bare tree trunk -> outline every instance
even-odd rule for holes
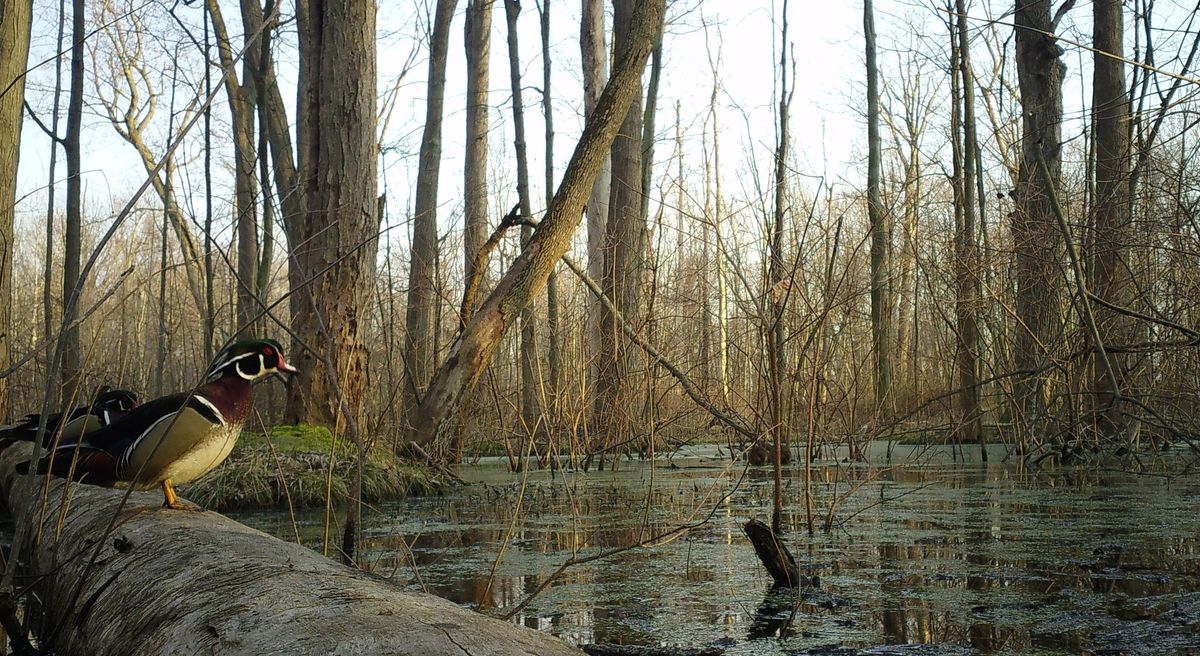
[[[922,199],[922,160],[921,141],[926,118],[919,113],[925,109],[919,106],[915,91],[921,87],[920,71],[913,70],[902,74],[904,89],[904,126],[897,134],[898,148],[902,139],[905,160],[903,233],[899,257],[897,331],[896,347],[897,367],[904,379],[905,398],[917,402],[918,360],[909,354],[915,341],[914,321],[917,316],[916,307],[918,301],[916,280],[918,231],[918,221]]]
[[[240,83],[236,74],[232,43],[219,18],[219,8],[213,12],[213,24],[217,29],[217,50],[226,73],[224,78],[231,116],[234,157],[234,179],[235,199],[233,216],[237,239],[237,330],[252,332],[252,322],[258,311],[255,294],[259,262],[257,164],[255,129],[255,107],[257,100],[256,71],[260,68],[261,47],[250,45],[256,35],[243,29],[243,69]],[[256,11],[258,0],[241,1],[244,26],[253,23],[246,13],[253,10],[247,6],[254,3]],[[208,0],[211,8],[218,0]]]
[[[50,154],[47,178],[47,207],[46,214],[43,280],[43,338],[46,343],[46,361],[50,361],[54,350],[51,339],[53,333],[54,309],[52,283],[56,257],[54,246],[56,195],[57,158],[61,140],[59,133],[62,80],[61,55],[55,57],[55,80],[50,132]],[[66,0],[60,0],[57,27],[56,51],[61,53],[62,49],[66,19]],[[6,203],[5,197],[0,196],[0,203]],[[5,415],[0,411],[0,419]],[[6,299],[6,303],[12,302]]]
[[[437,306],[435,271],[438,246],[437,239],[437,194],[442,145],[441,137],[450,23],[458,0],[437,0],[431,37],[425,123],[421,143],[414,205],[413,232],[409,278],[408,304],[406,312],[405,367],[409,382],[405,388],[408,408],[414,409],[430,376],[433,356],[432,347],[435,343],[434,316]]]
[[[213,254],[213,203],[205,202],[204,233],[204,302],[201,310],[204,323],[204,354],[210,358],[215,352],[215,300]],[[206,199],[212,199],[212,153],[211,104],[205,104],[204,109],[204,186]],[[204,94],[206,98],[210,96],[212,87],[210,57],[210,23],[211,17],[206,9],[203,19]]]
[[[266,0],[266,8],[260,8],[257,0],[242,2],[242,18],[245,35],[243,40],[247,49],[243,70],[243,86],[253,90],[246,93],[258,119],[258,135],[256,144],[257,170],[257,185],[261,195],[262,212],[260,229],[256,236],[257,247],[255,253],[245,253],[248,260],[254,255],[254,278],[244,280],[247,290],[247,299],[254,302],[252,308],[256,313],[261,305],[267,303],[270,272],[274,252],[273,233],[274,209],[271,196],[269,145],[266,126],[266,75],[263,69],[269,59],[270,39],[264,34],[263,13],[272,16],[273,23],[276,12],[276,0]],[[243,256],[239,236],[239,257]],[[253,117],[250,121],[253,130]]]
[[[254,284],[254,292],[262,303],[268,304],[270,278],[274,255],[274,234],[275,208],[271,192],[271,181],[268,133],[266,128],[267,122],[266,103],[256,102],[259,125],[257,153],[258,157],[258,181],[262,197],[262,210],[261,235],[256,278]],[[265,95],[264,76],[258,70],[254,80],[259,98]],[[266,39],[263,43],[265,51]]]
[[[582,11],[580,41],[584,86],[584,98],[585,116],[590,118],[608,80],[608,49],[606,43],[604,0],[582,0]],[[602,280],[604,275],[604,243],[611,183],[611,156],[606,153],[597,175],[586,206],[588,245],[588,274],[596,281]],[[589,296],[586,336],[587,347],[584,351],[588,359],[586,373],[586,396],[590,398],[598,386],[598,359],[602,348],[601,304]]]
[[[587,198],[619,127],[619,120],[627,114],[640,90],[640,80],[664,11],[664,0],[651,0],[637,4],[630,22],[628,46],[619,52],[611,79],[589,116],[584,132],[544,219],[512,267],[474,315],[435,376],[417,414],[411,439],[421,445],[436,440],[459,409],[464,393],[473,386],[489,362],[504,333],[516,320],[518,313],[540,293],[552,268],[569,247],[572,235],[582,217]]]
[[[488,259],[479,257],[487,238],[489,220],[487,176],[489,112],[490,43],[493,1],[489,0],[468,0],[465,21],[465,46],[467,66],[466,146],[464,174],[464,286],[470,289],[476,276],[483,280],[486,271],[476,271],[476,263],[486,263]],[[465,427],[461,426],[455,433],[450,452],[452,461],[461,462]],[[463,326],[468,320],[467,314],[472,308],[464,307],[460,320]],[[473,298],[463,304],[475,305]]]
[[[605,266],[602,288],[623,316],[634,326],[640,328],[642,321],[645,223],[641,219],[642,89],[639,83],[612,147],[612,184],[609,200],[609,212],[605,235]],[[600,421],[595,425],[605,444],[627,443],[641,427],[632,392],[632,381],[639,379],[636,353],[616,323],[614,316],[605,307],[601,313],[602,347],[599,357],[599,371],[593,416]],[[614,0],[614,50],[620,54],[630,47],[634,0]]]
[[[887,290],[888,228],[885,219],[880,191],[881,147],[879,132],[879,99],[873,4],[871,0],[865,0],[864,5],[864,28],[866,52],[868,152],[867,206],[871,235],[870,260],[870,286],[872,341],[875,381],[875,406],[877,413],[886,414],[892,409],[891,386],[892,372]]]
[[[540,24],[543,70],[542,104],[545,130],[544,134],[545,152],[545,192],[546,204],[548,207],[554,196],[554,131],[551,84],[550,23],[550,8],[549,1],[543,3],[538,1]],[[557,404],[557,397],[563,385],[558,278],[557,267],[549,275],[547,286],[547,314],[548,346],[547,357],[551,380],[550,393],[551,413],[549,418],[556,422],[559,420]]]
[[[1016,308],[1018,323],[1014,349],[1017,370],[1034,372],[1057,352],[1060,341],[1061,321],[1060,312],[1061,283],[1058,267],[1062,256],[1063,240],[1054,217],[1047,183],[1038,172],[1038,157],[1045,159],[1054,187],[1060,186],[1061,174],[1060,125],[1062,117],[1062,80],[1065,68],[1060,59],[1062,51],[1051,36],[1057,26],[1051,21],[1051,0],[1016,0],[1014,16],[1018,79],[1022,105],[1022,144],[1011,229],[1016,259]],[[1046,427],[1047,413],[1048,377],[1032,374],[1017,383],[1018,437],[1018,448],[1023,450],[1025,437],[1031,432],[1037,433]]]
[[[297,126],[300,158],[299,179],[303,181],[304,211],[297,214],[286,212],[288,222],[299,222],[288,230],[293,249],[293,265],[304,279],[312,276],[311,286],[295,293],[309,299],[292,318],[293,331],[312,348],[331,351],[331,357],[302,350],[299,359],[305,367],[289,386],[288,411],[290,419],[328,426],[339,432],[348,425],[347,413],[359,426],[364,425],[367,355],[363,332],[363,306],[373,283],[378,226],[375,70],[375,4],[370,0],[327,2],[317,0],[302,5],[297,17],[301,37],[300,108]],[[277,168],[281,163],[280,150],[271,148]],[[332,377],[327,370],[326,360],[335,368]]]
[[[16,198],[16,179],[19,160],[26,71],[32,24],[32,0],[0,0],[0,88],[5,90],[0,96],[0,371],[10,366],[12,315],[12,281],[14,246],[14,214]],[[6,420],[9,414],[10,392],[8,378],[0,378],[0,420]]]
[[[157,337],[154,371],[154,385],[155,395],[160,396],[165,394],[164,383],[167,355],[167,293],[168,239],[171,207],[169,203],[164,202],[160,236],[160,261],[158,298]],[[174,135],[175,102],[176,96],[175,92],[178,74],[178,59],[173,59],[170,105],[168,115],[168,135]],[[163,174],[165,186],[170,189],[173,183],[174,159],[169,157],[164,166]]]
[[[712,136],[711,146],[705,143],[705,212],[712,226],[713,240],[712,262],[709,261],[708,239],[704,240],[700,278],[703,318],[703,337],[700,351],[705,362],[711,361],[716,364],[722,400],[727,406],[731,401],[729,325],[728,301],[729,297],[727,264],[724,229],[725,210],[722,186],[719,115],[717,111],[720,88],[718,65],[712,58],[711,49],[709,56],[712,81],[708,113]],[[717,295],[716,327],[717,337],[717,358],[711,358],[711,311],[707,278],[711,263],[715,263]],[[706,369],[711,371],[711,364],[705,364]]]
[[[517,179],[520,213],[522,217],[531,217],[532,213],[529,186],[527,155],[525,137],[517,24],[520,8],[518,0],[505,0],[504,4],[508,31],[507,36],[517,167]],[[538,392],[541,378],[537,375],[536,316],[532,306],[526,306],[521,313],[521,323],[519,354],[521,378],[520,411],[525,431],[533,431],[539,422]],[[522,245],[527,244],[533,229],[527,225],[522,227]]]
[[[67,186],[63,271],[63,299],[71,314],[63,316],[63,346],[60,393],[63,398],[71,398],[80,381],[81,372],[79,327],[74,324],[78,311],[76,305],[66,303],[79,280],[81,261],[82,189],[81,166],[81,135],[83,102],[85,29],[84,0],[72,0],[72,43],[70,71],[70,86],[67,115],[67,129],[64,141],[67,170]]]
[[[1094,27],[1093,101],[1092,105],[1095,145],[1096,195],[1092,262],[1093,288],[1100,299],[1122,307],[1133,305],[1135,286],[1132,279],[1130,244],[1133,237],[1133,224],[1129,185],[1130,165],[1129,106],[1125,82],[1122,9],[1120,0],[1097,0],[1093,3]],[[1100,361],[1106,355],[1097,351],[1093,356],[1094,381],[1093,386],[1095,426],[1099,438],[1121,437],[1129,423],[1120,399],[1129,371],[1129,354],[1107,353],[1110,367]],[[1102,342],[1118,344],[1134,342],[1132,319],[1101,305],[1097,310],[1097,322]]]
[[[772,531],[779,533],[782,527],[783,494],[782,469],[782,452],[788,429],[784,413],[783,387],[786,356],[784,352],[784,313],[788,296],[782,250],[785,220],[788,202],[786,181],[789,138],[789,110],[791,98],[787,83],[789,78],[787,53],[789,49],[787,12],[788,2],[784,0],[782,7],[779,73],[780,77],[780,94],[778,112],[778,141],[775,154],[774,211],[770,234],[768,284],[766,296],[769,300],[771,312],[766,330],[769,389],[768,398],[772,436],[774,444],[773,463],[774,482],[773,495]]]
[[[959,440],[964,443],[980,443],[982,461],[987,462],[987,453],[983,440],[980,392],[978,387],[979,367],[979,341],[978,314],[980,306],[980,282],[977,277],[981,269],[976,234],[976,197],[977,147],[974,107],[974,82],[970,62],[966,12],[964,0],[956,0],[958,70],[951,73],[959,77],[959,86],[962,91],[962,141],[961,174],[955,183],[960,190],[962,220],[956,235],[956,344],[957,384],[960,389],[957,400],[959,432]]]
[[[488,102],[490,69],[489,65],[492,5],[492,0],[469,0],[466,11],[465,30],[465,44],[467,63],[466,147],[464,174],[464,280],[470,280],[474,273],[476,256],[487,238],[489,221],[487,176],[489,109]]]

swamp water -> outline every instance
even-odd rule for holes
[[[870,466],[832,463],[814,469],[815,512],[823,518],[837,497],[834,529],[806,536],[802,467],[785,467],[785,540],[804,572],[820,579],[798,595],[769,593],[770,580],[740,528],[751,517],[769,522],[773,480],[769,468],[745,470],[708,447],[676,455],[670,462],[621,461],[617,472],[514,474],[499,460],[463,467],[459,472],[470,484],[441,497],[411,499],[364,511],[364,559],[373,571],[468,606],[484,598],[501,613],[522,601],[567,560],[631,544],[686,524],[696,527],[657,546],[633,549],[566,569],[512,620],[576,643],[725,648],[727,654],[930,654],[997,653],[1200,654],[1200,477],[1059,468],[1030,470],[992,453],[992,465],[980,465],[978,451],[967,450],[965,463],[946,448],[897,447],[888,461],[883,445],[874,445]],[[237,519],[284,538],[319,546],[323,518],[319,512],[297,515],[295,526],[286,514],[242,514]]]

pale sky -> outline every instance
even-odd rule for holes
[[[670,9],[658,119],[657,173],[672,154],[676,101],[680,101],[687,167],[691,173],[701,168],[701,140],[713,79],[708,57],[718,57],[724,189],[731,198],[744,200],[753,193],[750,169],[754,161],[767,185],[775,127],[774,109],[779,36],[776,15],[783,3],[767,0],[677,0]],[[791,110],[792,145],[799,174],[818,175],[827,172],[835,184],[860,186],[865,164],[862,3],[791,1],[788,39],[795,59],[797,88]],[[379,18],[379,94],[391,86],[409,53],[417,46],[417,63],[403,80],[387,135],[380,188],[389,191],[389,221],[403,222],[411,205],[418,145],[425,112],[426,50],[422,44],[427,0],[417,3],[381,3]],[[582,127],[578,37],[579,1],[552,0],[551,50],[556,137],[555,168],[560,176]],[[103,118],[93,112],[85,119],[84,164],[88,205],[97,218],[109,215],[145,177],[140,163]],[[876,19],[882,75],[899,62],[897,51],[914,49],[931,57],[926,75],[944,76],[945,27],[928,0],[876,0]],[[460,226],[465,79],[463,41],[463,5],[461,1],[452,26],[444,124],[439,220],[442,233]],[[493,12],[491,88],[492,121],[491,160],[497,219],[516,199],[506,35],[503,6],[498,3]],[[525,0],[519,26],[534,211],[544,205],[540,38],[534,0]],[[20,170],[18,215],[27,221],[41,222],[46,200],[43,192],[49,160],[47,139],[31,121],[26,121]],[[159,0],[142,0],[141,9],[147,29],[147,56],[163,68],[156,82],[164,86],[170,81],[167,53],[174,57],[177,30]],[[46,59],[54,49],[54,10],[41,13],[34,27],[32,64]],[[230,145],[218,137],[216,207],[228,216]],[[42,113],[48,111],[53,68],[45,65],[31,73],[28,101]],[[1068,51],[1069,78],[1064,88],[1069,110],[1080,102],[1078,52]],[[276,54],[283,84],[295,79],[294,55],[289,44]],[[168,97],[162,96],[152,130],[159,148],[166,131]],[[191,161],[191,186],[200,188],[198,130],[187,145]],[[1090,25],[1090,4],[1074,9],[1063,28],[1078,33],[1077,24]],[[199,31],[200,15],[197,8],[178,5],[177,11]],[[214,117],[223,124],[229,120],[223,92],[214,104]],[[183,107],[195,92],[181,83],[176,105]],[[185,50],[177,59],[194,64],[198,56]],[[972,19],[987,17],[987,9],[971,8]],[[236,24],[236,7],[226,8],[227,21]],[[226,220],[219,241],[227,241],[230,231]],[[406,243],[402,229],[393,236]]]

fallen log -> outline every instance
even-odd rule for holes
[[[45,614],[40,638],[47,652],[84,655],[288,654],[539,655],[580,654],[584,653],[549,635],[481,615],[434,596],[406,590],[382,578],[343,566],[300,545],[285,542],[212,512],[188,512],[161,508],[161,494],[134,492],[119,510],[124,491],[54,481],[50,483],[40,543],[35,529],[18,547],[22,566],[18,586],[31,585]],[[32,486],[14,471],[15,464],[29,456],[29,445],[16,444],[0,452],[0,491],[15,519],[40,516],[42,485]],[[65,493],[69,496],[60,530],[57,526]],[[116,512],[115,528],[107,532]]]

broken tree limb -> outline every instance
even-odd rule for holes
[[[22,570],[17,583],[32,586],[44,611],[42,645],[53,652],[96,656],[175,654],[405,654],[434,656],[471,654],[562,655],[583,653],[551,636],[471,612],[441,598],[400,588],[385,579],[343,566],[300,545],[285,542],[211,512],[187,512],[161,508],[158,494],[133,492],[123,508],[119,507],[125,491],[51,481],[42,514],[41,486],[20,485],[14,466],[31,455],[28,444],[16,444],[0,453],[0,486],[8,508],[18,520],[47,518],[20,549]],[[59,521],[65,491],[70,501]]]
[[[795,560],[785,545],[777,537],[770,527],[756,519],[752,519],[743,526],[743,530],[752,543],[761,562],[773,579],[775,587],[799,588],[804,582]]]

